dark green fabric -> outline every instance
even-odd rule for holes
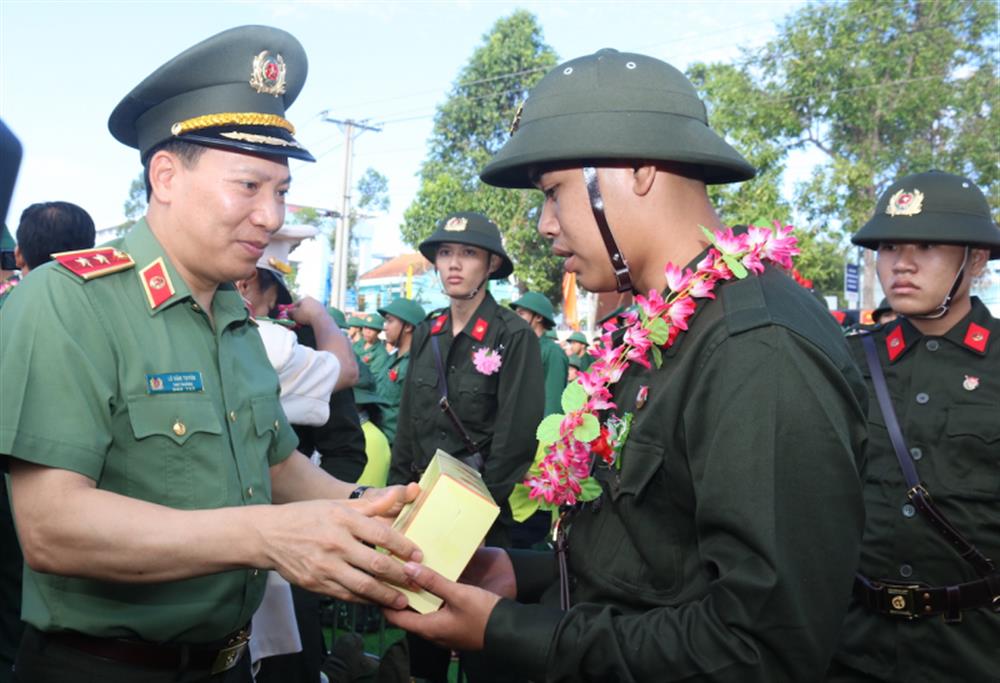
[[[381,392],[388,405],[383,408],[383,423],[382,430],[391,444],[395,439],[400,403],[405,379],[408,372],[410,357],[409,353],[402,353],[398,352],[390,356],[389,362],[382,374]]]
[[[559,345],[551,339],[543,336],[539,340],[544,381],[544,415],[563,412],[561,406],[561,397],[567,381],[569,361],[565,353]]]
[[[943,336],[923,336],[907,319],[896,320],[874,331],[876,345],[900,427],[920,477],[943,515],[987,556],[1000,562],[1000,527],[997,522],[1000,497],[1000,329],[1000,324],[978,299],[973,299],[973,311]],[[940,616],[906,622],[869,613],[853,603],[846,619],[837,661],[886,681],[996,681],[1000,651],[1000,615],[988,608],[966,611],[960,624],[946,624]],[[860,571],[871,578],[936,586],[952,585],[978,579],[975,572],[920,515],[905,516],[906,484],[890,442],[866,363],[859,334],[847,339],[869,387],[869,437],[864,482],[866,517]],[[985,353],[963,343],[973,322],[989,331]],[[886,337],[901,329],[904,348],[893,362],[888,359]],[[972,390],[965,388],[967,376],[980,380]],[[927,401],[916,398],[925,393]]]
[[[513,272],[513,264],[504,249],[499,229],[488,217],[475,212],[458,212],[445,217],[434,232],[419,245],[419,250],[424,257],[433,264],[436,260],[437,247],[443,243],[453,243],[470,245],[484,249],[502,258],[502,265],[490,275],[490,279],[504,279]]]
[[[543,412],[543,386],[538,338],[522,319],[508,309],[499,306],[488,292],[463,331],[452,337],[450,316],[437,336],[448,383],[449,401],[475,442],[485,444],[482,449],[485,460],[484,480],[496,501],[506,510],[506,502],[515,483],[519,482],[533,460],[537,445],[534,434]],[[448,419],[439,408],[438,375],[430,339],[431,323],[426,322],[417,327],[412,344],[410,365],[403,388],[389,479],[390,484],[417,481],[438,447],[457,458],[470,455]],[[484,347],[500,351],[502,367],[496,374],[485,375],[476,370],[472,361],[473,352]],[[471,335],[480,318],[489,325],[482,341],[476,341]]]
[[[568,519],[571,610],[559,611],[557,583],[550,586],[537,606],[500,602],[487,625],[486,650],[496,663],[536,681],[620,681],[769,683],[815,681],[822,677],[837,641],[856,565],[863,516],[858,468],[865,437],[865,389],[836,324],[808,293],[783,274],[769,269],[764,275],[721,285],[716,300],[701,300],[700,309],[657,371],[633,365],[614,389],[618,411],[634,413],[633,428],[621,455],[621,469],[597,469],[605,494]],[[648,400],[637,408],[636,397],[641,387],[648,387]]]
[[[238,292],[230,285],[220,287],[213,300],[214,329],[143,220],[113,245],[132,255],[138,267],[84,282],[54,261],[32,271],[3,308],[0,339],[4,355],[21,361],[0,363],[0,452],[26,461],[79,473],[94,480],[101,489],[175,508],[200,509],[270,503],[270,467],[290,456],[297,442],[278,401],[278,379],[268,360],[260,337]],[[101,637],[138,637],[153,641],[205,642],[219,639],[246,624],[262,598],[267,572],[235,570],[185,580],[152,584],[125,584],[44,574],[25,569],[23,618],[43,631],[69,629]],[[138,271],[162,256],[176,291],[164,304],[151,311]],[[201,372],[203,392],[148,394],[146,374]],[[186,432],[178,436],[173,427],[180,420]]]

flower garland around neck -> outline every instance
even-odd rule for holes
[[[611,415],[602,423],[599,416],[602,412],[616,408],[610,389],[634,362],[646,368],[660,367],[663,361],[662,351],[672,346],[696,310],[696,298],[715,298],[713,291],[717,283],[763,272],[767,261],[791,270],[792,256],[799,253],[791,228],[776,221],[774,230],[751,225],[738,235],[730,228],[714,232],[702,227],[711,247],[693,272],[668,263],[665,269],[667,296],[654,289],[646,296],[637,295],[635,308],[621,315],[623,332],[618,345],[614,345],[613,334],[619,327],[616,319],[606,322],[602,334],[591,353],[596,359],[562,394],[561,405],[565,413],[549,415],[538,425],[539,454],[522,484],[516,486],[510,501],[518,518],[524,519],[539,508],[555,510],[560,506],[598,498],[602,487],[590,476],[597,457],[609,466],[620,467],[619,455],[629,432],[633,414]],[[642,386],[637,397],[637,407],[645,402],[648,387]]]

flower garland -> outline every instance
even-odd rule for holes
[[[649,368],[662,366],[662,350],[671,347],[695,311],[697,298],[715,298],[713,291],[718,282],[764,272],[764,262],[772,262],[787,269],[792,267],[791,257],[799,253],[791,227],[775,221],[775,230],[752,226],[737,235],[729,228],[715,232],[702,228],[712,246],[693,272],[668,263],[665,269],[666,282],[669,292],[665,299],[656,289],[634,298],[638,308],[621,314],[624,330],[620,344],[614,345],[611,334],[618,329],[615,318],[603,324],[604,333],[590,353],[598,359],[575,382],[567,386],[562,396],[563,414],[550,415],[540,423],[536,434],[545,456],[531,468],[525,480],[512,497],[525,505],[524,494],[538,507],[553,508],[600,496],[600,487],[590,476],[596,457],[610,466],[621,466],[618,458],[631,426],[632,414],[612,415],[601,424],[599,413],[616,407],[610,389],[633,363]],[[648,387],[643,386],[636,400],[644,402]]]

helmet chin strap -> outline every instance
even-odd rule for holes
[[[921,314],[913,314],[907,317],[926,320],[934,320],[942,318],[949,310],[953,299],[957,293],[962,281],[970,252],[970,247],[966,246],[962,262],[951,287],[943,302],[929,313]]]
[[[635,288],[632,283],[629,268],[624,256],[616,241],[606,218],[603,199],[600,191],[596,167],[588,166],[582,169],[593,213],[606,250],[609,256],[616,280],[618,292],[634,292]]]
[[[459,300],[472,300],[489,280],[491,273],[489,269],[490,262],[493,254],[487,251],[487,274],[477,286],[471,290],[469,294],[465,295],[454,295],[448,294],[449,298]]]

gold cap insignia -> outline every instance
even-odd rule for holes
[[[462,231],[466,230],[469,221],[463,217],[453,217],[447,221],[444,227],[444,230],[449,231]]]
[[[272,55],[267,49],[254,56],[251,75],[249,83],[258,93],[272,95],[277,97],[286,93],[286,66],[281,54]]]
[[[900,189],[891,197],[885,211],[889,216],[910,216],[919,214],[922,209],[923,193],[915,189],[911,192]]]
[[[274,257],[268,257],[268,264],[277,270],[286,275],[292,273],[292,268],[289,264],[282,261]]]
[[[512,135],[518,130],[522,114],[523,112],[524,104],[523,102],[519,104],[509,128],[510,135]]]

